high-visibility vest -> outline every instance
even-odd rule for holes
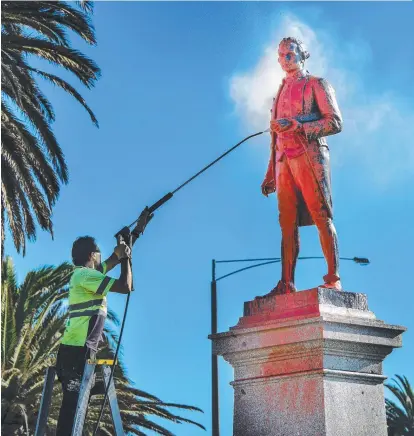
[[[99,315],[106,317],[107,313],[107,305],[106,296],[116,280],[105,275],[106,269],[105,263],[102,264],[103,272],[90,268],[76,266],[70,280],[69,289],[69,313],[65,331],[61,340],[62,345],[84,346],[88,336],[89,322],[92,316]]]

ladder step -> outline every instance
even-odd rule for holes
[[[114,364],[114,360],[112,359],[95,359],[97,360],[92,359],[88,359],[87,362],[87,364],[100,365],[112,365]],[[118,361],[117,362],[118,364]]]

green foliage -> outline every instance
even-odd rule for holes
[[[384,384],[394,395],[398,401],[398,403],[386,398],[386,408],[388,431],[388,436],[403,436],[407,435],[414,436],[414,395],[413,390],[408,380],[405,376],[396,375],[396,379],[393,379],[394,384]]]
[[[61,184],[68,182],[68,171],[63,153],[53,132],[51,126],[55,118],[53,107],[38,85],[38,76],[46,80],[70,94],[86,109],[93,123],[97,125],[96,117],[83,98],[68,82],[55,75],[31,66],[29,62],[31,55],[72,72],[88,89],[94,85],[100,74],[99,68],[93,61],[71,46],[66,33],[72,31],[90,45],[96,45],[94,30],[90,20],[92,5],[90,1],[73,2],[55,1],[3,1],[1,9],[2,27],[1,81],[2,88],[1,115],[2,150],[1,154],[2,182],[2,200],[1,204],[2,222],[2,253],[5,234],[5,222],[7,222],[17,251],[25,253],[27,239],[36,240],[36,223],[53,235],[52,208],[58,198]]]
[[[1,306],[1,331],[2,337],[1,364],[2,380],[1,403],[1,423],[3,435],[33,435],[35,428],[46,367],[54,365],[61,335],[65,325],[67,309],[67,287],[73,267],[66,263],[56,267],[45,267],[29,272],[22,283],[18,283],[11,258],[6,258],[2,263]],[[155,396],[137,389],[127,377],[122,361],[117,367],[115,373],[115,382],[124,428],[129,434],[144,435],[147,429],[162,435],[174,434],[152,420],[155,416],[175,423],[190,423],[202,428],[200,424],[175,414],[170,410],[179,409],[194,411],[201,411],[195,407],[171,403],[165,403]],[[116,337],[112,329],[118,321],[114,312],[109,312],[104,344],[97,357],[113,358],[111,345]],[[48,435],[54,435],[62,396],[60,384],[55,382],[49,425]],[[85,427],[87,435],[91,435],[100,411],[103,395],[92,396]],[[110,414],[107,407],[98,434],[103,435],[114,435]]]

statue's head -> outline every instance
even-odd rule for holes
[[[282,68],[286,72],[292,72],[297,70],[302,69],[306,59],[310,57],[309,53],[306,49],[304,45],[299,39],[292,37],[286,37],[288,38],[283,38],[279,44],[278,53],[278,61]]]

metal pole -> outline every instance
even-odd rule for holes
[[[214,353],[213,348],[213,343],[212,341],[211,360],[212,382],[212,436],[220,436],[219,423],[219,399],[218,372],[218,356]],[[213,335],[217,333],[217,284],[215,274],[216,262],[213,258],[212,263],[212,270],[211,293],[211,334]]]
[[[35,436],[44,436],[46,433],[47,425],[47,421],[51,402],[56,371],[56,367],[48,367],[46,371],[45,379],[38,418],[35,432]]]

